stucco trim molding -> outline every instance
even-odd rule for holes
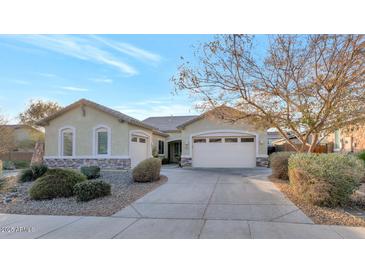
[[[197,132],[190,134],[189,139],[189,154],[187,155],[182,155],[182,157],[192,158],[192,151],[193,141],[193,137],[200,135],[207,134],[205,135],[209,136],[209,134],[220,133],[227,133],[246,134],[251,135],[255,137],[256,154],[255,157],[259,157],[259,142],[260,142],[259,138],[259,134],[255,132],[241,130],[227,129],[219,129],[215,130],[211,130],[207,131]]]

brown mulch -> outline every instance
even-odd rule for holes
[[[269,178],[279,189],[282,192],[299,208],[316,224],[335,225],[354,226],[361,227],[365,227],[365,219],[353,216],[345,212],[345,210],[341,208],[333,208],[321,207],[309,204],[296,195],[291,188],[289,182],[275,178],[271,175]]]
[[[106,182],[110,183],[112,187],[112,195],[99,198],[86,202],[77,202],[75,197],[63,198],[59,198],[48,200],[43,200],[39,201],[31,200],[28,193],[30,188],[34,182],[21,183],[17,185],[17,196],[9,203],[3,203],[2,196],[9,194],[0,193],[0,213],[36,215],[52,215],[85,216],[109,216],[114,214],[163,184],[169,179],[165,176],[161,175],[160,180],[150,183],[138,183],[132,182],[128,173],[108,172],[101,178]]]

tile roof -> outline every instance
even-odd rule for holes
[[[161,132],[156,128],[152,126],[134,118],[120,112],[107,107],[96,103],[85,99],[82,99],[70,105],[65,107],[59,111],[52,115],[39,121],[38,121],[37,125],[43,126],[47,124],[48,122],[60,116],[68,111],[77,107],[85,105],[91,107],[95,108],[101,111],[111,115],[118,119],[118,120],[122,122],[126,122],[144,128],[152,130],[155,133],[161,135],[166,136],[166,134],[162,132]]]
[[[143,122],[152,126],[162,131],[174,131],[178,130],[178,126],[198,117],[199,116],[193,115],[189,115],[191,116],[172,116],[154,117],[150,117],[144,120],[143,121]]]

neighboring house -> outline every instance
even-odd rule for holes
[[[128,168],[136,166],[139,162],[152,156],[153,147],[157,148],[160,158],[168,158],[173,162],[181,158],[181,166],[206,167],[254,167],[258,165],[267,165],[267,136],[266,129],[257,129],[254,125],[242,123],[238,124],[226,123],[212,115],[215,111],[209,111],[198,116],[183,116],[153,117],[140,121],[124,114],[88,100],[81,99],[38,123],[45,128],[45,163],[51,167],[69,167],[78,168],[84,165],[97,165],[103,168]]]
[[[326,138],[326,142],[333,143],[333,152],[357,152],[365,150],[365,126],[358,126],[350,129],[337,130]]]
[[[14,146],[12,150],[12,151],[29,152],[33,152],[36,141],[43,140],[44,138],[44,133],[41,131],[30,126],[26,125],[22,125],[18,124],[20,125],[4,125],[0,126],[5,128],[5,127],[10,129],[12,133],[12,137]]]
[[[277,131],[268,131],[267,134],[268,146],[273,146],[273,142],[277,141],[282,139],[282,138],[281,134]]]

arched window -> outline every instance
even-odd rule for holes
[[[110,128],[106,126],[100,126],[95,128],[94,129],[94,154],[98,156],[105,156],[110,155],[111,137]]]
[[[75,155],[75,132],[74,128],[70,127],[67,127],[60,129],[60,135],[59,139],[60,145],[59,143],[60,152],[60,156],[65,157],[71,157]]]

